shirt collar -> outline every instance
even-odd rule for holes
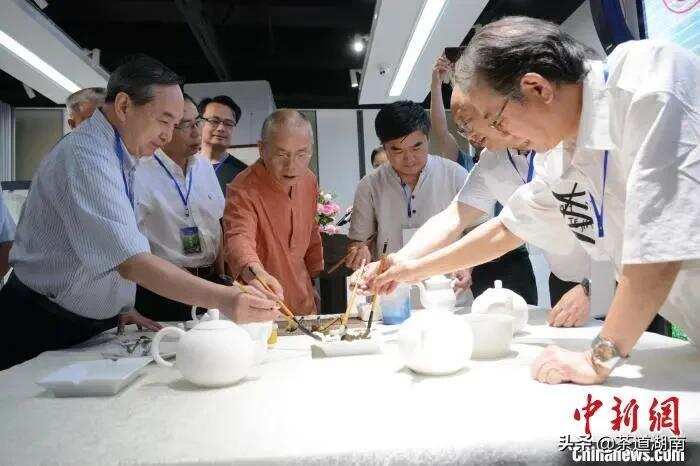
[[[607,93],[607,87],[604,70],[606,65],[600,61],[587,61],[589,71],[583,81],[582,100],[582,107],[576,144],[577,147],[592,150],[609,150],[613,148],[613,144],[610,133],[609,97]]]

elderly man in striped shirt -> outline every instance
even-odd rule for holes
[[[104,106],[54,147],[39,167],[21,217],[10,259],[14,272],[0,294],[6,328],[14,329],[0,341],[0,370],[29,359],[44,351],[65,348],[82,342],[115,325],[134,323],[156,330],[160,325],[143,317],[133,309],[136,284],[173,300],[222,310],[237,322],[264,321],[274,319],[276,304],[254,289],[249,293],[203,280],[150,253],[148,240],[139,232],[133,208],[133,176],[141,157],[148,156],[170,140],[174,126],[183,116],[183,99],[178,76],[156,60],[141,55],[117,68],[110,77]]]

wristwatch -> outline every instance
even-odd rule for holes
[[[585,278],[581,280],[580,284],[584,290],[585,295],[590,298],[590,288],[591,282],[589,278]]]
[[[601,337],[599,333],[591,344],[593,366],[607,368],[608,373],[618,366],[622,364],[626,361],[627,357],[622,357],[616,345],[611,340]]]

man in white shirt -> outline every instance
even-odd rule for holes
[[[396,280],[410,280],[483,262],[526,241],[568,251],[562,239],[573,234],[591,256],[611,257],[617,269],[619,285],[601,332],[586,352],[574,352],[551,346],[532,365],[533,376],[542,382],[601,383],[630,352],[657,312],[682,328],[696,345],[700,342],[700,315],[696,310],[700,297],[700,181],[700,59],[678,46],[647,41],[632,41],[618,46],[605,63],[587,60],[587,49],[551,23],[524,17],[509,17],[487,25],[476,34],[457,66],[457,82],[494,128],[530,140],[534,149],[549,151],[543,176],[517,190],[499,217],[481,226],[456,243],[417,261],[397,264],[373,284],[381,289]]]
[[[407,244],[417,229],[432,217],[447,208],[459,192],[467,178],[467,171],[454,162],[445,158],[428,154],[428,135],[430,131],[430,121],[427,113],[419,104],[401,100],[383,107],[375,119],[376,131],[390,161],[371,173],[361,180],[356,192],[349,234],[351,250],[345,265],[356,270],[364,259],[368,263],[381,252],[384,242],[388,241],[387,253],[396,252]],[[474,283],[469,278],[460,280],[459,284],[464,288],[471,285],[474,296],[478,296],[497,279],[504,281],[504,285],[519,293],[531,304],[537,304],[536,286],[530,262],[526,250],[520,254],[512,254],[491,264],[486,264],[473,271]],[[466,229],[486,220],[489,216],[484,212],[479,212],[470,221],[460,225],[454,233],[458,235]],[[365,242],[376,233],[374,255]],[[492,212],[495,201],[488,210]]]
[[[215,282],[223,272],[221,250],[222,234],[220,221],[223,215],[225,200],[218,186],[216,175],[210,162],[204,158],[196,155],[201,141],[200,127],[203,122],[199,117],[196,105],[190,96],[184,95],[183,117],[175,126],[171,141],[156,151],[153,157],[146,158],[141,163],[135,177],[136,213],[139,229],[148,240],[152,253],[202,278]],[[171,321],[186,320],[190,318],[190,307],[185,304],[171,300],[138,285],[135,308],[145,316],[158,321]]]

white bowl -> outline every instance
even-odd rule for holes
[[[472,329],[473,341],[472,359],[492,359],[504,357],[509,353],[513,335],[514,317],[503,314],[475,314],[473,313],[462,316],[470,325]]]

